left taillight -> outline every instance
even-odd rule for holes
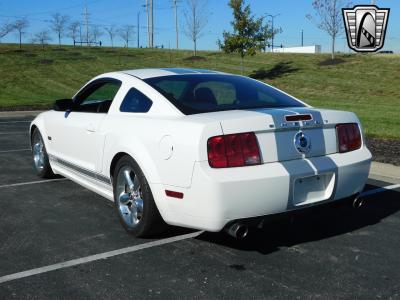
[[[360,148],[362,144],[362,140],[360,131],[359,127],[357,123],[349,123],[347,124],[340,124],[336,125],[336,129],[338,141],[338,148],[340,153],[343,153],[356,150]]]
[[[244,133],[216,136],[209,138],[207,145],[209,165],[214,168],[224,168],[257,165],[261,164],[260,152],[256,136],[254,132],[250,132],[248,133]]]

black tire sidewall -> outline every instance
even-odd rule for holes
[[[142,171],[139,166],[134,159],[129,156],[124,156],[118,161],[114,171],[113,178],[114,207],[118,215],[119,221],[126,231],[134,236],[139,237],[150,236],[160,230],[163,222],[155,203],[150,187]],[[141,189],[143,200],[143,213],[142,218],[138,224],[134,227],[127,226],[122,217],[118,205],[116,188],[117,176],[121,169],[126,166],[128,166],[132,168],[135,175],[138,176],[141,187]]]
[[[49,158],[46,147],[43,137],[40,132],[39,129],[35,128],[32,135],[31,139],[32,151],[32,156],[33,166],[38,176],[42,178],[53,178],[54,176],[49,160]],[[33,142],[37,134],[43,143],[44,153],[44,163],[43,168],[42,170],[38,170],[35,165],[33,158]]]

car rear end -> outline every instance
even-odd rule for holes
[[[243,111],[232,111],[207,114],[209,118],[220,117],[221,133],[205,138],[200,144],[204,151],[200,151],[202,158],[195,162],[191,184],[182,194],[183,198],[171,204],[175,215],[176,225],[183,225],[216,232],[236,220],[265,216],[297,210],[346,198],[355,196],[362,191],[368,176],[371,159],[371,154],[364,144],[359,120],[353,113],[327,110],[318,110],[304,107],[288,109],[259,109]]]
[[[172,139],[178,141],[173,147],[174,156],[165,164],[168,176],[161,176],[165,188],[162,203],[167,203],[169,212],[163,216],[168,223],[218,232],[233,221],[293,211],[357,195],[364,187],[370,168],[371,155],[364,143],[359,120],[352,112],[313,109],[297,99],[264,83],[241,76],[222,74],[214,74],[193,70],[186,74],[150,78],[145,81],[171,102],[184,116],[177,120],[177,124],[171,132]],[[183,174],[182,179],[178,180],[178,174]],[[175,170],[173,177],[171,170]]]

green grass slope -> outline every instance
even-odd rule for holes
[[[400,55],[340,55],[332,65],[328,55],[276,54],[259,54],[245,59],[245,75],[251,75],[277,87],[317,107],[354,111],[359,115],[368,136],[381,138],[400,139]],[[34,107],[49,107],[54,99],[69,97],[84,83],[92,77],[101,73],[118,70],[151,67],[184,67],[213,69],[233,73],[240,73],[240,57],[216,52],[200,52],[198,59],[189,59],[192,54],[188,51],[179,51],[140,49],[129,49],[98,47],[89,48],[66,46],[60,49],[52,46],[43,51],[40,47],[31,45],[23,47],[21,52],[16,45],[0,45],[0,110],[19,109]]]

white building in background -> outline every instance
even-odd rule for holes
[[[314,45],[310,46],[296,47],[292,47],[274,48],[273,51],[275,53],[304,53],[317,54],[321,53],[321,45]]]

